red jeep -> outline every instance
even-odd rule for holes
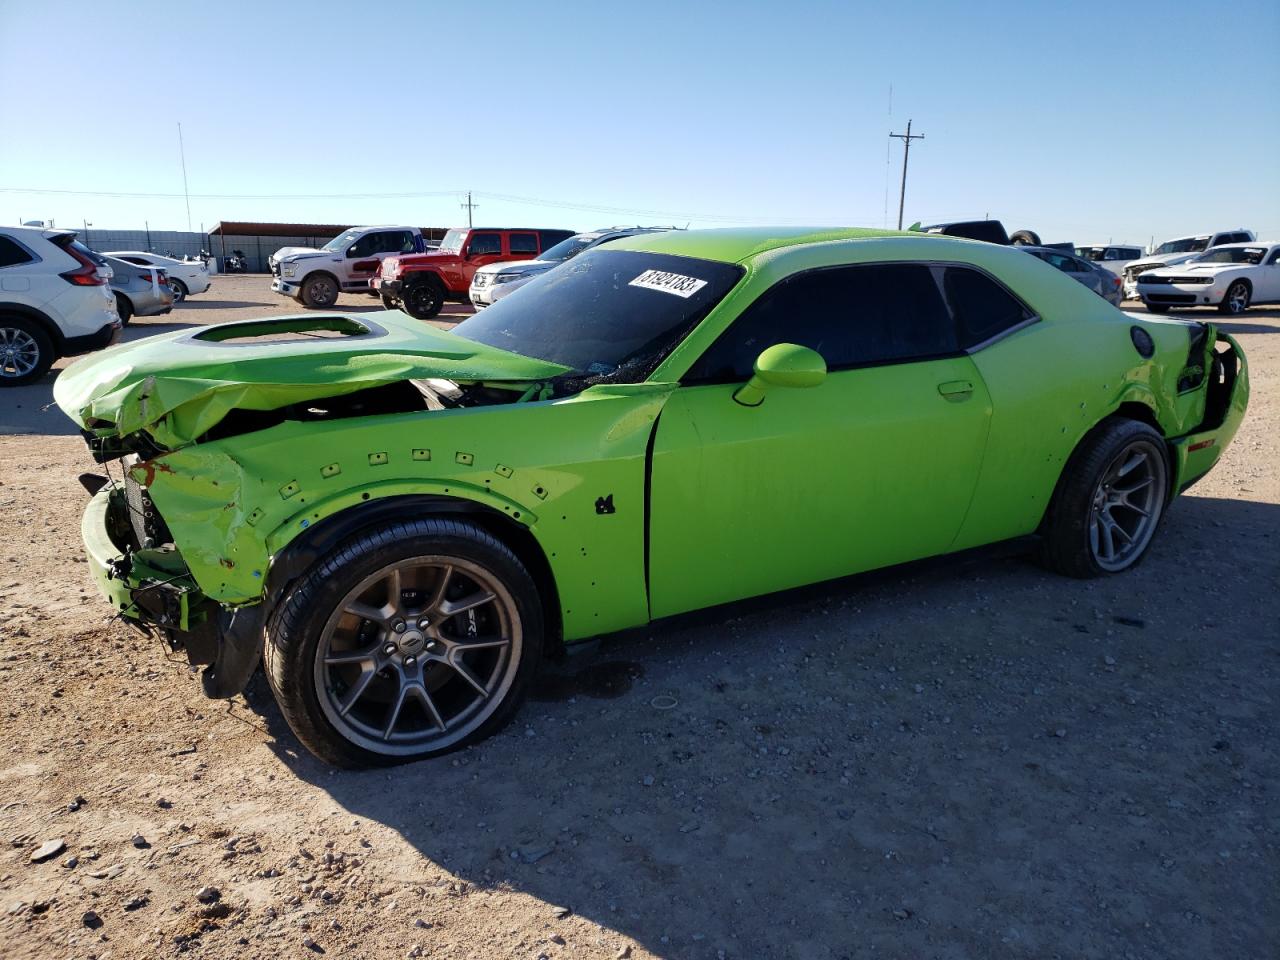
[[[424,254],[392,256],[384,258],[371,284],[388,310],[398,306],[417,319],[430,319],[437,316],[446,301],[467,302],[469,286],[477,269],[490,263],[534,259],[542,252],[574,234],[571,230],[519,228],[455,228],[447,231],[438,249]]]

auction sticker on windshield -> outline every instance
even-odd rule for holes
[[[706,285],[707,281],[666,271],[649,269],[631,281],[629,285],[676,295],[688,299]]]

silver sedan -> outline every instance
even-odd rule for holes
[[[107,255],[104,259],[113,272],[110,286],[116,297],[117,309],[121,322],[127,324],[133,316],[144,317],[167,314],[173,309],[174,294],[165,271],[156,267],[138,265]]]

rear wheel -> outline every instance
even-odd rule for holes
[[[326,557],[284,597],[269,621],[263,662],[282,712],[297,736],[310,750],[329,762],[349,767],[403,763],[446,753],[493,734],[513,717],[542,658],[542,614],[533,580],[514,553],[482,528],[452,519],[427,518],[368,530]]]
[[[300,292],[300,299],[304,306],[313,309],[326,309],[332,307],[337,302],[339,291],[337,280],[331,275],[324,273],[313,273],[304,279]]]
[[[1232,315],[1237,315],[1245,313],[1249,306],[1251,290],[1248,284],[1242,280],[1237,280],[1230,285],[1218,308],[1220,312]]]
[[[411,283],[405,287],[402,297],[403,308],[409,315],[419,319],[432,319],[440,313],[444,302],[444,290],[437,278],[429,277]]]
[[[169,286],[173,294],[173,301],[174,305],[180,304],[186,299],[189,294],[186,285],[180,280],[172,277],[169,282]]]
[[[1029,230],[1017,230],[1010,237],[1010,243],[1013,245],[1018,245],[1041,246],[1041,241],[1039,235],[1033,231]]]
[[[130,321],[133,315],[133,307],[131,302],[128,298],[118,292],[116,295],[116,302],[117,312],[122,325],[127,325]]]
[[[1138,421],[1114,418],[1104,422],[1082,442],[1067,464],[1042,528],[1041,560],[1046,566],[1064,575],[1085,578],[1120,572],[1137,564],[1144,556],[1161,519],[1169,494],[1170,472],[1163,437],[1151,427]]]
[[[50,368],[55,358],[54,347],[49,335],[39,325],[22,317],[10,316],[0,316],[0,387],[20,386],[40,379]]]

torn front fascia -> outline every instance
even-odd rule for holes
[[[119,459],[130,454],[136,454],[143,460],[149,460],[164,452],[141,434],[135,434],[127,437],[107,436],[98,436],[89,430],[80,430],[81,434],[85,440],[95,462],[102,464]]]
[[[1189,332],[1189,346],[1186,365],[1180,374],[1176,388],[1179,394],[1198,389],[1203,383],[1205,378],[1205,361],[1206,344],[1209,328],[1208,324],[1198,323]]]

